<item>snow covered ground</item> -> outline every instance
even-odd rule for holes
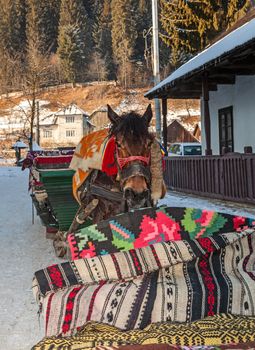
[[[227,202],[219,200],[214,199],[210,199],[204,198],[182,193],[175,192],[171,191],[173,192],[168,192],[164,199],[160,200],[159,204],[165,204],[169,206],[176,207],[186,207],[207,209],[217,211],[234,215],[247,216],[245,217],[255,218],[255,207],[251,205],[247,206],[243,204]]]
[[[52,241],[45,239],[45,230],[36,216],[35,220],[35,224],[32,226],[32,214],[31,200],[27,191],[28,183],[28,173],[16,167],[0,167],[0,228],[1,250],[1,274],[0,303],[1,307],[0,322],[0,350],[28,350],[43,337],[43,332],[42,321],[40,328],[37,314],[38,308],[33,297],[31,289],[31,283],[34,272],[43,267],[54,263],[58,260],[55,256],[52,246]]]
[[[35,220],[35,224],[32,226],[31,205],[31,201],[27,191],[27,181],[28,173],[16,167],[0,167],[0,192],[1,196],[0,205],[0,228],[1,250],[1,278],[0,301],[1,308],[0,319],[0,350],[28,350],[43,337],[43,321],[39,324],[37,312],[38,308],[33,297],[31,289],[31,283],[34,272],[53,263],[62,261],[56,258],[52,246],[52,241],[45,239],[45,230],[36,216]],[[232,205],[223,202],[200,199],[190,196],[174,193],[168,193],[165,199],[161,201],[161,204],[167,204],[170,206],[180,206],[199,207],[204,208],[253,217],[255,217],[255,208]]]

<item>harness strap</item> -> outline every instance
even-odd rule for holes
[[[123,193],[121,192],[114,192],[107,189],[103,187],[96,185],[91,185],[89,189],[89,194],[94,195],[105,198],[111,201],[123,202]]]

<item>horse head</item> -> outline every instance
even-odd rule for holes
[[[150,122],[152,118],[152,112],[151,105],[149,105],[143,116],[133,112],[121,115],[120,117],[108,104],[108,116],[111,122],[110,136],[115,138],[116,149],[115,150],[115,159],[117,163],[118,171],[118,177],[128,209],[135,209],[152,205],[151,204],[151,195],[150,191],[151,181],[150,165],[151,159],[151,146],[154,140],[154,136],[148,130]]]

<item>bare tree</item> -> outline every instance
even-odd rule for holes
[[[15,124],[15,118],[19,119],[19,123],[23,124],[23,127],[19,130],[15,130],[15,136],[27,139],[29,144],[30,149],[32,149],[33,139],[33,134],[37,113],[36,106],[39,95],[43,88],[55,83],[57,78],[57,62],[53,61],[51,56],[41,54],[39,48],[40,43],[35,41],[35,40],[27,46],[27,53],[25,57],[8,58],[6,56],[0,70],[0,79],[1,87],[3,92],[8,92],[21,90],[23,95],[27,98],[28,108],[22,107],[20,104],[17,108],[17,103],[16,96],[9,95],[8,102],[12,109],[12,112],[9,118],[10,125]],[[55,80],[53,82],[51,77]]]
[[[23,75],[23,90],[28,97],[30,108],[29,112],[27,114],[29,125],[30,134],[29,141],[29,147],[32,151],[33,136],[33,132],[35,124],[36,112],[36,100],[41,88],[49,83],[49,76],[50,66],[49,57],[41,54],[39,48],[39,44],[34,42],[28,46],[26,67],[25,67]]]

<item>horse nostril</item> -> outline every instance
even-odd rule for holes
[[[129,198],[131,199],[135,197],[135,193],[133,189],[131,188],[126,188],[124,192],[124,194],[125,198]]]
[[[144,190],[143,192],[139,193],[135,191],[132,188],[128,187],[130,188],[126,188],[124,192],[124,197],[129,200],[136,201],[140,201],[147,200],[149,197],[149,190]]]

